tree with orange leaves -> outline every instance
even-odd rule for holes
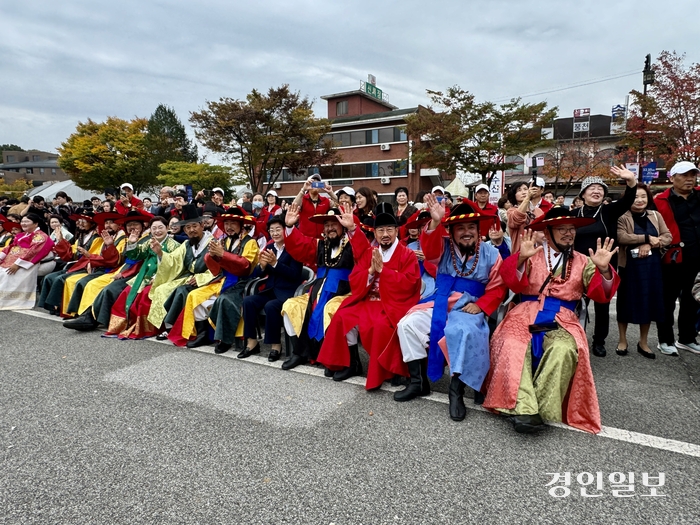
[[[689,66],[684,65],[685,54],[674,52],[662,51],[653,67],[655,79],[646,96],[638,91],[631,91],[634,100],[631,106],[624,143],[627,147],[636,152],[640,152],[641,161],[656,159],[664,161],[667,166],[681,160],[688,160],[694,163],[700,162],[700,64],[694,63]]]

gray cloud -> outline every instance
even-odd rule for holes
[[[369,71],[377,76],[379,85],[399,108],[428,103],[424,89],[442,89],[455,83],[475,93],[479,99],[497,100],[546,90],[641,69],[645,54],[670,49],[688,52],[688,62],[700,62],[700,51],[693,44],[695,2],[683,0],[662,7],[652,1],[584,2],[558,1],[377,1],[371,2],[303,1],[231,2],[211,0],[197,3],[124,1],[110,4],[73,0],[54,2],[36,0],[3,8],[3,37],[0,43],[0,70],[4,72],[0,103],[0,141],[52,151],[73,131],[78,121],[90,118],[149,116],[160,102],[173,106],[184,122],[207,101],[224,96],[243,98],[253,87],[262,90],[285,83],[316,100],[316,113],[325,117],[325,104],[319,96],[357,88]],[[575,107],[591,107],[594,113],[607,113],[612,105],[622,102],[628,90],[641,87],[641,72],[634,76],[529,98],[527,102],[546,100],[568,116]]]

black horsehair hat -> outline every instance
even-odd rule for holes
[[[398,222],[394,214],[393,208],[390,203],[385,202],[381,202],[376,206],[375,211],[374,228],[385,226],[398,226]]]
[[[181,227],[191,223],[197,223],[202,222],[203,218],[199,215],[199,211],[196,205],[192,204],[187,204],[182,206],[182,210],[183,218],[176,225]]]

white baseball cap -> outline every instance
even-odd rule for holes
[[[671,169],[668,176],[672,176],[676,174],[682,174],[686,173],[690,171],[696,171],[696,172],[700,171],[695,164],[689,161],[682,161],[675,164]]]
[[[276,197],[278,197],[278,196],[277,192],[273,190],[269,190],[266,194],[266,197],[270,195],[272,195]]]
[[[125,183],[120,186],[120,189],[129,188],[132,192],[133,190],[133,186],[129,183]]]
[[[477,185],[474,191],[476,193],[477,193],[482,190],[490,191],[489,187],[485,184],[482,183],[482,184]]]
[[[212,193],[220,193],[223,197],[225,194],[225,193],[223,189],[219,187],[216,187],[212,189]]]
[[[356,194],[355,190],[348,186],[346,186],[336,191],[336,196],[338,196],[342,193],[344,193],[347,195],[351,196],[355,196]]]
[[[443,193],[444,195],[445,191],[444,187],[440,186],[434,186],[431,191],[431,193],[436,193],[434,192],[439,191]]]
[[[541,177],[536,177],[535,182],[535,186],[543,188],[545,187],[545,182],[543,178]]]

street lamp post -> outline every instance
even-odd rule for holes
[[[646,125],[646,106],[647,86],[653,84],[655,79],[655,73],[651,66],[651,54],[647,54],[645,60],[645,66],[643,70],[643,88],[644,102],[642,105],[642,132],[640,140],[640,150],[639,154],[640,160],[640,165],[644,166],[644,148]]]

